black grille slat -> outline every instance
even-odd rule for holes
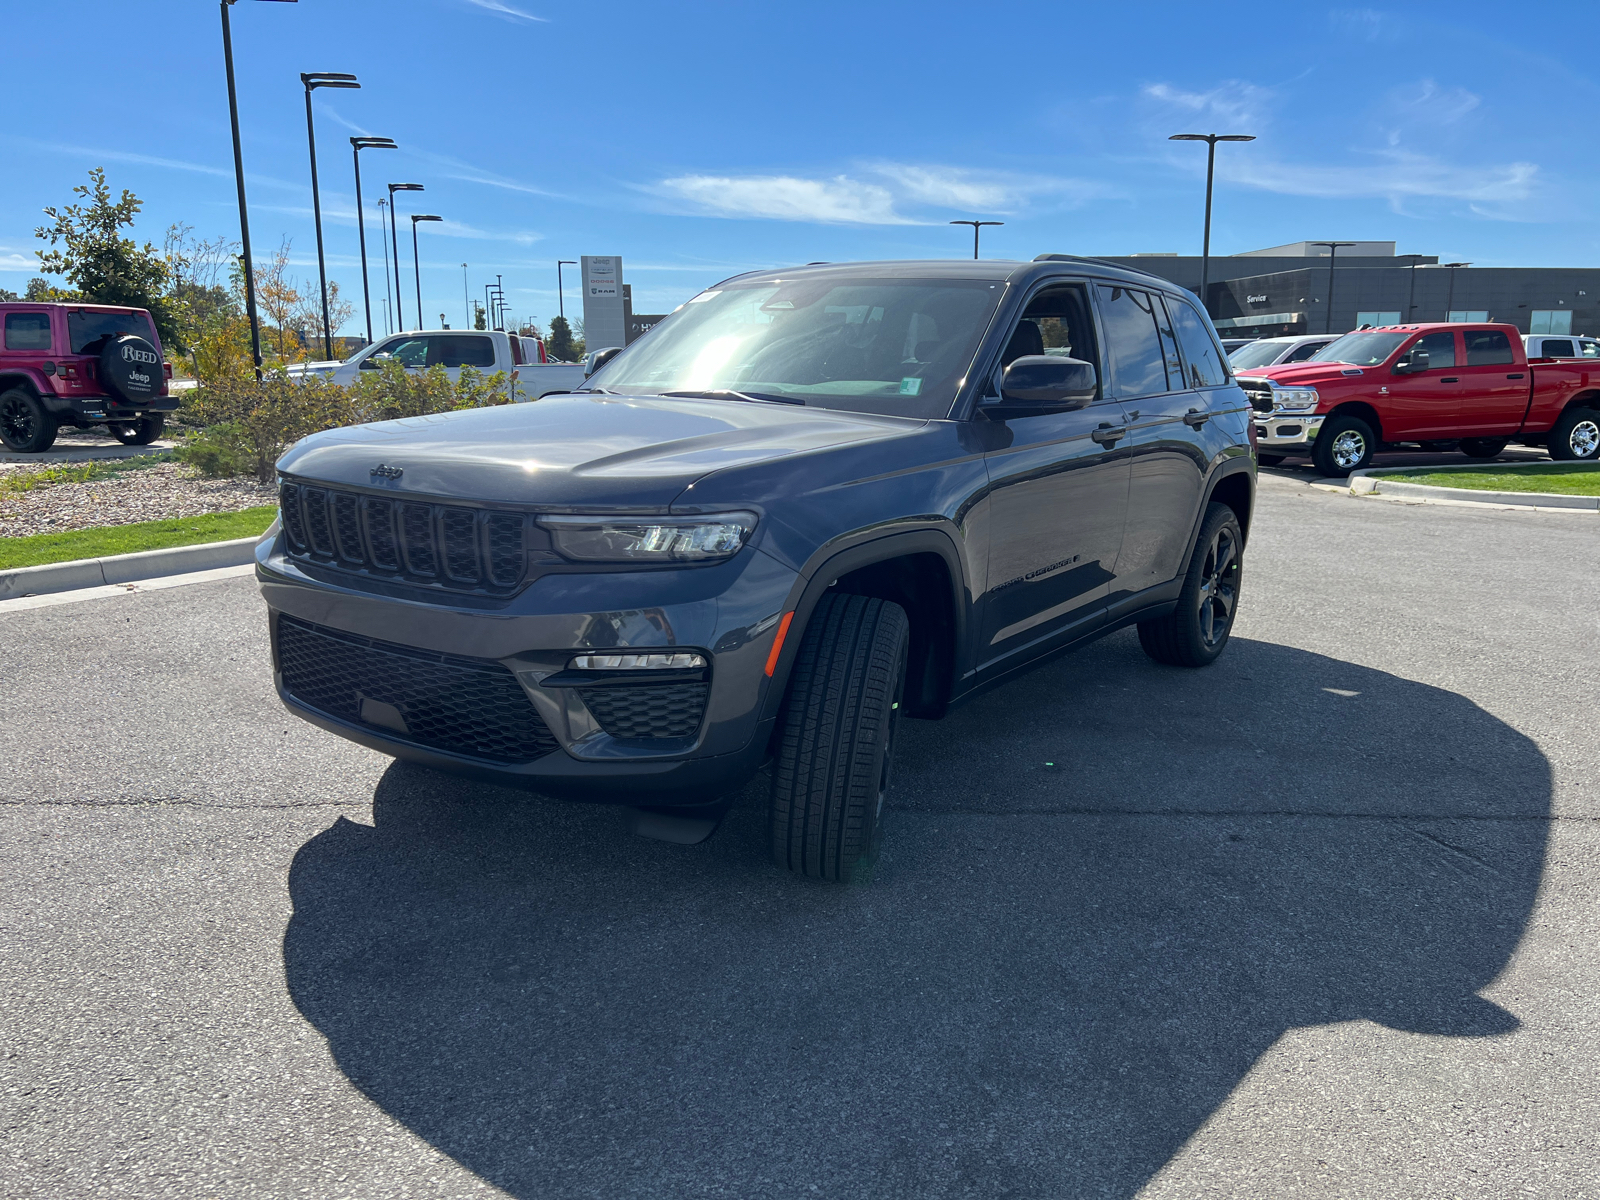
[[[278,490],[286,547],[290,556],[369,576],[464,592],[507,594],[523,582],[527,568],[526,531],[530,517],[521,513],[386,497],[341,487],[303,484],[281,478]]]
[[[441,511],[444,574],[452,581],[471,585],[480,582],[477,514],[474,510],[455,507],[445,507]]]
[[[486,522],[486,533],[488,549],[488,572],[492,583],[502,586],[514,585],[521,576],[525,560],[524,547],[524,518],[517,514],[501,513],[489,513]]]
[[[693,736],[698,730],[704,714],[709,687],[706,683],[664,684],[598,686],[582,689],[583,701],[607,734],[619,738],[639,739],[680,738]]]
[[[435,552],[432,506],[424,504],[404,503],[400,505],[401,542],[407,568],[412,574],[426,578],[437,576],[437,556]]]
[[[329,629],[280,614],[276,640],[277,664],[285,691],[302,704],[333,717],[370,728],[384,736],[443,751],[501,763],[526,763],[558,749],[558,745],[510,670],[496,662],[423,651]],[[398,711],[406,726],[404,733],[378,717]]]
[[[359,497],[349,493],[333,493],[334,528],[340,561],[357,565],[364,565],[367,559],[361,536],[359,506]]]
[[[328,494],[324,489],[305,487],[301,489],[310,550],[314,553],[326,557],[332,557],[333,551],[331,528],[328,511]]]
[[[394,525],[394,504],[387,500],[367,497],[362,500],[368,542],[371,552],[371,565],[381,571],[398,571],[400,567],[398,545]]]

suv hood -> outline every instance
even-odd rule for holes
[[[278,470],[303,480],[461,500],[600,509],[665,509],[687,486],[709,473],[835,447],[906,436],[924,427],[926,421],[778,404],[583,394],[329,430],[301,440],[278,461]],[[372,473],[380,465],[403,472],[393,480]]]

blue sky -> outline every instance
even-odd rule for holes
[[[301,277],[316,278],[301,71],[353,71],[363,90],[316,94],[319,158],[330,275],[360,302],[350,134],[393,136],[402,150],[363,154],[369,216],[384,181],[418,181],[428,189],[400,209],[448,218],[422,229],[424,310],[463,320],[462,262],[474,291],[501,273],[515,314],[545,321],[556,311],[556,259],[620,253],[638,312],[666,311],[704,286],[744,269],[818,260],[969,255],[970,233],[945,222],[975,215],[1007,222],[984,234],[984,256],[1026,258],[1047,251],[1099,254],[1199,250],[1205,148],[1165,140],[1173,132],[1249,132],[1259,141],[1221,149],[1212,249],[1223,254],[1308,238],[1397,240],[1400,249],[1489,265],[1593,266],[1600,261],[1600,172],[1588,127],[1600,101],[1594,64],[1600,13],[1592,4],[1542,4],[1531,14],[1489,3],[1409,4],[1401,8],[1000,3],[548,4],[535,0],[239,0],[232,17],[254,246],[259,257],[287,236]],[[19,291],[35,270],[33,227],[97,164],[147,203],[136,232],[153,240],[180,219],[204,234],[238,235],[217,4],[190,0],[72,0],[71,4],[0,0],[7,30],[9,118],[0,133],[0,285]],[[582,310],[568,269],[568,313]]]

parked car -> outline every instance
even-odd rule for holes
[[[269,610],[277,688],[291,713],[384,754],[553,793],[648,808],[684,841],[710,830],[733,791],[771,760],[770,843],[777,862],[805,875],[848,880],[868,868],[875,850],[900,717],[931,718],[1035,662],[1132,624],[1154,660],[1200,668],[1223,653],[1235,615],[1255,484],[1248,401],[1230,374],[1210,323],[1190,296],[1161,278],[1087,259],[1051,255],[1031,263],[936,261],[822,265],[740,275],[710,289],[602,366],[576,395],[316,433],[279,461],[281,518],[259,545],[256,569]]]
[[[345,387],[357,381],[362,371],[376,370],[392,360],[415,372],[442,365],[452,379],[458,379],[462,368],[470,366],[486,374],[502,371],[514,379],[519,400],[537,399],[550,394],[569,391],[581,385],[585,377],[583,365],[547,362],[536,357],[543,351],[537,340],[499,331],[430,331],[404,332],[373,343],[342,362],[299,363],[287,369],[292,378],[316,374]]]
[[[1547,448],[1552,459],[1593,461],[1600,457],[1600,360],[1528,363],[1519,332],[1508,324],[1444,323],[1377,328],[1344,335],[1302,363],[1252,370],[1238,378],[1258,411],[1256,430],[1261,462],[1270,466],[1288,456],[1309,454],[1322,474],[1339,477],[1369,465],[1374,453],[1387,444],[1418,444],[1433,450],[1456,445],[1471,458],[1493,458],[1511,441]]]
[[[0,302],[3,336],[0,340],[0,440],[12,451],[35,454],[51,448],[62,425],[84,428],[104,426],[126,445],[147,445],[163,433],[165,414],[178,407],[167,388],[172,373],[148,310],[96,304]]]
[[[1567,335],[1523,335],[1522,339],[1526,355],[1529,359],[1548,358],[1600,358],[1600,340],[1590,337]]]
[[[1235,372],[1248,369],[1302,361],[1333,341],[1335,335],[1298,335],[1257,339],[1239,347],[1230,353],[1230,362]]]

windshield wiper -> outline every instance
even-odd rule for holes
[[[699,391],[672,391],[657,393],[663,397],[675,398],[732,399],[750,402],[769,402],[804,406],[805,402],[798,398],[761,393],[750,393],[728,389],[714,389]]]

